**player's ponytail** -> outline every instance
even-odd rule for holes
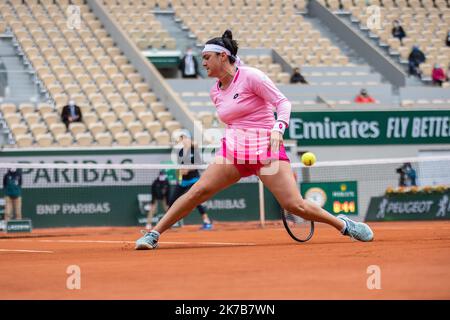
[[[234,63],[236,60],[236,58],[238,50],[238,44],[236,40],[233,40],[233,38],[232,31],[228,29],[223,33],[222,38],[222,39],[226,49],[227,48],[231,53],[233,55],[229,57],[230,63]]]

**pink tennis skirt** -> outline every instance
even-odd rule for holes
[[[230,151],[229,147],[227,150],[226,138],[222,138],[222,147],[216,152],[216,156],[221,156],[226,159],[232,161],[234,165],[240,173],[241,177],[245,177],[258,174],[259,170],[263,167],[269,165],[271,161],[277,160],[290,162],[290,159],[288,157],[283,143],[280,144],[279,152],[273,153],[269,150],[263,153],[255,155],[255,154],[246,153],[243,157],[238,155],[238,151]]]

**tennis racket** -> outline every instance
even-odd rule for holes
[[[283,224],[289,235],[296,241],[301,242],[305,242],[309,240],[313,236],[314,232],[314,222],[312,221],[306,220],[296,215],[292,214],[281,208],[281,213]]]

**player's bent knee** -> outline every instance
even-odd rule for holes
[[[305,211],[305,202],[302,200],[293,200],[286,202],[283,206],[284,209],[289,212],[295,214],[303,214]]]

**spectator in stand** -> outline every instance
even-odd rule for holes
[[[68,104],[69,105],[64,106],[62,110],[61,117],[62,122],[66,125],[66,129],[69,130],[69,127],[70,123],[75,122],[82,122],[82,115],[80,107],[76,105],[74,101],[70,100]]]
[[[181,70],[183,79],[184,78],[197,78],[198,74],[199,74],[198,67],[198,63],[196,57],[195,57],[191,48],[188,48],[185,55],[183,57],[180,62],[179,69]]]
[[[446,45],[449,46],[450,46],[450,30],[449,30],[446,37]]]
[[[290,79],[290,83],[293,84],[297,83],[308,84],[308,83],[305,79],[303,75],[300,73],[300,69],[297,67],[296,69],[295,67],[292,75]]]
[[[366,89],[363,89],[359,92],[361,93],[357,96],[356,97],[354,101],[357,103],[376,103],[375,99],[369,95]]]
[[[441,67],[438,63],[436,63],[432,71],[432,78],[433,84],[440,86],[442,86],[443,82],[446,80],[446,76],[443,69]]]
[[[414,76],[415,75],[421,77],[421,72],[419,68],[420,64],[426,61],[426,57],[424,53],[421,51],[417,45],[414,45],[410,54],[409,55],[408,59],[409,65],[409,74]]]
[[[394,26],[392,30],[392,36],[399,39],[402,46],[403,46],[403,44],[402,39],[406,37],[406,34],[403,28],[398,20],[395,20],[393,24]]]

